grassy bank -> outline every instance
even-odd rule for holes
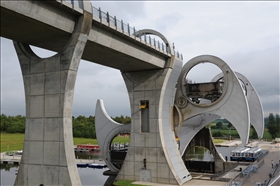
[[[24,139],[24,134],[17,134],[1,133],[1,152],[14,151],[21,150],[23,149]],[[74,144],[74,145],[81,144],[98,144],[97,139],[79,138],[73,138]],[[113,144],[114,142],[125,143],[130,141],[129,137],[117,137],[113,140]],[[227,140],[218,139],[214,139],[214,143],[221,143]]]
[[[234,138],[239,136],[237,130],[233,129],[229,130],[223,129],[211,129],[211,132],[212,134],[217,132],[221,132],[223,136],[228,137],[230,135],[234,137]],[[270,141],[272,140],[272,138],[270,134],[267,130],[268,129],[265,129],[263,134],[263,138],[262,139]],[[252,129],[250,129],[250,136],[252,133]]]
[[[1,133],[1,148],[0,152],[14,151],[21,150],[23,149],[24,139],[24,134],[15,134],[5,133]],[[79,138],[73,138],[74,145],[81,144],[98,144],[97,139]],[[125,143],[130,141],[129,137],[116,137],[113,141],[114,144],[114,142]],[[263,139],[271,140],[271,137],[269,133],[265,129]],[[214,139],[214,142],[215,144],[220,143],[227,141],[227,140],[218,139]]]
[[[215,145],[216,144],[222,143],[227,141],[229,140],[219,139],[213,139]]]
[[[113,185],[118,186],[143,186],[145,185],[136,184],[132,184],[133,181],[125,180],[121,180],[113,183],[115,184]]]
[[[24,134],[13,134],[1,133],[1,149],[0,151],[3,152],[14,151],[21,150],[23,149],[24,139]]]
[[[5,133],[1,133],[1,148],[0,152],[14,151],[21,150],[23,149],[24,139],[24,134],[15,134]],[[97,139],[79,138],[73,138],[74,145],[81,144],[89,144],[87,143],[94,144],[98,144]],[[129,137],[117,137],[112,141],[122,143],[129,142]]]

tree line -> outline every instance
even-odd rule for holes
[[[73,137],[82,138],[91,138],[96,139],[95,122],[95,118],[94,116],[84,117],[86,116],[82,116],[74,117],[73,115],[72,120]],[[0,131],[6,133],[25,133],[25,123],[26,119],[25,116],[18,115],[16,116],[6,116],[5,114],[1,114],[0,119],[1,123],[0,127]],[[126,124],[131,123],[131,118],[127,116],[125,116],[125,117],[121,115],[114,118],[112,117],[113,120],[119,123]]]
[[[280,136],[280,119],[279,114],[275,114],[275,117],[271,112],[268,117],[268,118],[265,119],[264,122],[267,129],[273,139],[277,137],[279,138]]]
[[[93,116],[86,117],[84,116],[79,116],[75,118],[73,115],[72,120],[73,137],[86,138],[96,138],[95,123],[95,117]],[[6,116],[5,114],[1,114],[0,121],[1,121],[0,130],[1,132],[12,133],[25,133],[25,120],[26,120],[25,116],[18,115],[16,116]],[[280,137],[280,121],[279,114],[275,114],[270,113],[268,117],[264,118],[264,122],[265,126],[273,139],[277,137]],[[213,129],[222,129],[225,127],[234,129],[234,128],[230,122],[229,122],[225,119],[219,119],[213,122],[217,124],[216,125],[211,127]],[[112,117],[113,120],[119,123],[126,124],[131,123],[131,118],[127,116],[125,116],[125,117],[121,115],[114,118]],[[253,134],[254,138],[257,138],[255,130],[253,130]],[[226,127],[221,123],[228,123]]]

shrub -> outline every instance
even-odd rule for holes
[[[213,132],[212,136],[215,137],[222,137],[223,135],[221,131],[216,131],[218,132]]]

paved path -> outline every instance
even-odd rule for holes
[[[260,142],[259,141],[258,146],[265,150],[268,150],[268,154],[263,158],[264,162],[259,168],[256,172],[251,173],[247,180],[241,185],[244,186],[256,186],[256,183],[263,183],[263,181],[269,178],[269,173],[275,170],[271,168],[271,160],[278,163],[280,159],[280,147],[275,144],[271,144],[270,142]],[[216,181],[204,179],[193,179],[182,185],[185,186],[193,186],[197,185],[210,186],[218,186],[222,185],[225,186],[229,183],[228,182]],[[238,168],[240,167],[244,168],[248,167],[244,165],[240,165],[235,169],[237,170],[232,170],[230,171],[226,174],[223,176],[227,176],[228,174],[232,174],[236,173],[236,175],[228,175],[233,178],[237,176],[235,180],[234,181],[238,182],[243,180],[244,178],[239,175],[241,171],[235,171],[240,169]],[[136,181],[138,182],[132,182],[136,184],[155,186],[173,186],[175,185],[166,184],[162,184],[147,182],[142,182]],[[276,181],[272,180],[269,182],[274,184],[268,186],[276,186],[280,185],[280,170],[275,176]],[[229,142],[234,145],[234,140],[233,142]],[[257,162],[254,162],[253,165],[257,164]]]
[[[194,186],[198,185],[205,186],[225,186],[227,182],[217,181],[207,180],[203,180],[193,179],[183,184],[183,186]],[[155,183],[147,182],[143,182],[137,181],[132,183],[136,184],[152,186],[174,186],[176,185],[166,184]]]
[[[280,159],[280,149],[279,147],[275,147],[275,144],[266,143],[262,143],[258,146],[265,150],[268,150],[268,154],[263,158],[264,160],[264,164],[260,166],[258,170],[254,173],[250,174],[249,178],[247,180],[243,185],[246,186],[256,186],[256,183],[262,183],[265,181],[263,180],[269,179],[269,173],[273,173],[274,171],[273,167],[272,169],[271,160],[275,161],[274,162],[274,164],[279,163]],[[278,172],[275,177],[277,177],[279,174],[279,170]],[[253,163],[256,164],[256,162]]]
[[[269,173],[273,173],[275,169],[273,169],[271,164],[271,160],[273,160],[275,164],[279,163],[280,157],[280,148],[274,144],[272,144],[269,142],[260,142],[257,146],[261,148],[268,151],[268,154],[264,156],[265,157],[258,162],[256,161],[250,165],[258,166],[258,170],[254,172],[253,170],[247,177],[243,177],[241,174],[234,179],[233,182],[238,183],[239,183],[243,182],[242,186],[256,186],[258,182],[259,184],[264,182],[264,181],[269,179]],[[274,178],[276,180],[279,174],[279,171],[277,171],[277,173]],[[278,180],[272,185],[277,185],[276,183],[278,182],[279,184],[279,180]],[[262,162],[263,159],[263,164]]]
[[[230,140],[232,141],[228,141],[221,143],[215,144],[215,146],[220,147],[233,147],[238,146],[243,143],[239,140]]]

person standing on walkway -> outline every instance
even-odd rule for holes
[[[271,162],[272,168],[274,168],[274,163],[272,159]]]

